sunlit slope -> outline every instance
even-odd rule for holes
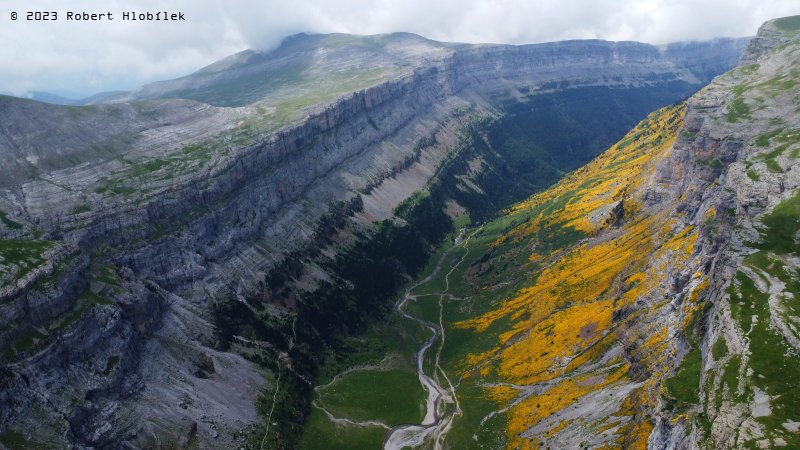
[[[508,448],[525,448],[548,444],[556,447],[582,443],[617,445],[625,443],[644,446],[653,426],[644,413],[656,402],[663,377],[672,369],[673,357],[679,350],[669,338],[682,330],[662,325],[669,322],[682,327],[692,321],[698,295],[707,285],[699,272],[693,276],[690,289],[694,293],[679,309],[671,305],[664,289],[666,277],[682,269],[693,253],[698,231],[673,219],[674,209],[648,207],[647,188],[659,162],[669,155],[684,118],[683,104],[654,112],[611,149],[546,191],[514,206],[499,222],[506,226],[487,246],[485,255],[474,262],[465,276],[476,294],[459,306],[455,315],[465,317],[452,325],[450,342],[470,342],[450,345],[449,360],[462,379],[458,391],[480,390],[482,397],[493,400],[496,408],[475,424],[481,427],[503,426]],[[509,284],[518,286],[508,295],[492,295]],[[657,304],[647,309],[637,307],[645,298]],[[492,235],[497,224],[488,224],[484,237]],[[462,408],[469,411],[472,399],[467,394]],[[671,320],[652,320],[665,314],[672,316]],[[506,268],[501,274],[492,268]]]
[[[800,99],[797,89],[800,72],[800,21],[798,16],[767,22],[746,52],[741,66],[719,77],[681,106],[655,112],[615,146],[550,189],[514,206],[506,215],[484,226],[476,238],[475,257],[462,273],[463,288],[454,290],[463,299],[445,304],[452,320],[442,358],[460,381],[457,388],[463,413],[449,437],[451,448],[797,448],[800,444],[800,396],[796,381],[800,369],[798,320],[800,233],[800,165]]]

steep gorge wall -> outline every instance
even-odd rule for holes
[[[721,448],[800,446],[793,424],[798,421],[798,396],[792,384],[784,382],[798,372],[797,310],[792,306],[798,289],[790,280],[797,274],[797,194],[799,185],[797,155],[798,96],[794,87],[798,82],[800,28],[797,16],[766,22],[746,51],[740,67],[720,77],[693,98],[693,113],[687,117],[687,138],[680,150],[685,159],[699,162],[689,179],[714,180],[706,192],[693,194],[693,204],[711,210],[696,221],[703,237],[703,253],[709,255],[709,282],[706,308],[699,324],[687,332],[694,353],[685,355],[674,377],[698,390],[696,394],[677,403],[661,405],[659,427],[649,441],[655,449],[671,446]],[[677,167],[665,173],[665,179],[686,178],[686,169]],[[686,418],[676,421],[673,416],[685,410]]]

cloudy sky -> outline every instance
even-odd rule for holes
[[[700,40],[720,36],[736,37],[753,35],[761,23],[767,19],[800,13],[798,0],[378,0],[174,0],[169,2],[152,0],[5,0],[0,3],[0,92],[22,95],[29,91],[36,90],[83,95],[102,91],[134,88],[151,81],[176,77],[196,70],[220,58],[247,48],[273,49],[284,36],[299,32],[343,32],[361,34],[410,31],[438,40],[467,42],[532,43],[567,39],[598,38],[610,40],[634,40],[656,44],[686,40]],[[184,12],[186,22],[122,22],[122,11],[159,11]],[[72,22],[64,20],[67,11],[112,12],[116,20],[109,22]],[[27,22],[24,15],[27,11],[57,11],[60,17],[57,22]],[[18,20],[11,21],[11,12],[17,12]]]

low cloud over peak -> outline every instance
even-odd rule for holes
[[[168,3],[151,0],[116,0],[100,3],[89,0],[41,0],[36,2],[13,0],[5,2],[0,10],[0,37],[5,44],[0,49],[4,67],[0,75],[0,91],[20,95],[30,91],[66,92],[88,94],[107,90],[132,89],[148,82],[184,75],[231,54],[249,48],[264,50],[276,47],[285,36],[299,32],[371,34],[406,31],[443,41],[508,43],[513,44],[591,38],[614,40],[633,40],[658,44],[667,42],[753,35],[761,23],[767,19],[800,13],[796,0],[759,1],[755,0],[643,0],[542,0],[535,2],[524,0],[409,0],[404,2],[349,0],[330,2],[319,0],[242,0],[224,3],[208,0],[179,0]],[[184,12],[186,21],[122,21],[122,12]],[[66,21],[66,12],[113,13],[114,21]],[[26,21],[28,11],[58,12],[58,21]],[[16,21],[11,20],[11,12],[19,14]]]

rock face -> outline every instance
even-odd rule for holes
[[[716,80],[691,100],[686,129],[696,135],[681,147],[681,152],[709,168],[695,168],[696,177],[712,178],[714,187],[698,195],[697,205],[701,211],[705,202],[714,214],[706,213],[700,225],[704,252],[710,256],[711,273],[707,299],[714,306],[704,315],[697,345],[702,354],[698,406],[689,409],[687,422],[672,423],[668,407],[662,408],[658,432],[651,437],[651,443],[658,448],[676,438],[685,445],[704,445],[720,448],[798,446],[800,442],[792,424],[800,420],[797,410],[800,400],[793,386],[785,382],[798,370],[797,309],[793,305],[798,294],[792,280],[797,274],[798,186],[798,127],[800,115],[796,85],[800,80],[800,60],[796,54],[800,44],[800,16],[766,22],[747,50],[739,67]],[[680,172],[674,168],[669,178],[675,178]]]
[[[210,306],[223,294],[239,296],[257,291],[266,274],[287,253],[311,238],[315,223],[335,201],[361,196],[369,207],[361,222],[379,219],[416,189],[389,195],[390,174],[410,179],[421,189],[458,141],[460,125],[471,118],[502,115],[497,98],[599,85],[621,89],[675,84],[675,100],[733,65],[744,42],[733,40],[658,48],[644,44],[583,41],[522,46],[444,44],[405,34],[361,38],[346,35],[296,36],[272,53],[247,52],[224,60],[185,78],[151,85],[126,95],[124,102],[67,108],[7,97],[0,98],[0,257],[0,351],[3,365],[0,369],[0,429],[5,443],[17,438],[47,445],[150,448],[183,445],[214,448],[235,446],[237,432],[258,419],[253,401],[267,382],[253,364],[240,356],[215,350]],[[703,142],[724,164],[739,159],[744,143],[709,135]],[[776,199],[775,188],[765,185],[741,195],[753,199],[754,214]],[[265,314],[280,318],[291,312],[287,306],[273,305]],[[712,182],[716,172],[713,166],[692,168]],[[710,110],[728,104],[705,91]],[[679,177],[678,169],[663,171],[666,177]],[[707,123],[690,114],[700,131]]]

